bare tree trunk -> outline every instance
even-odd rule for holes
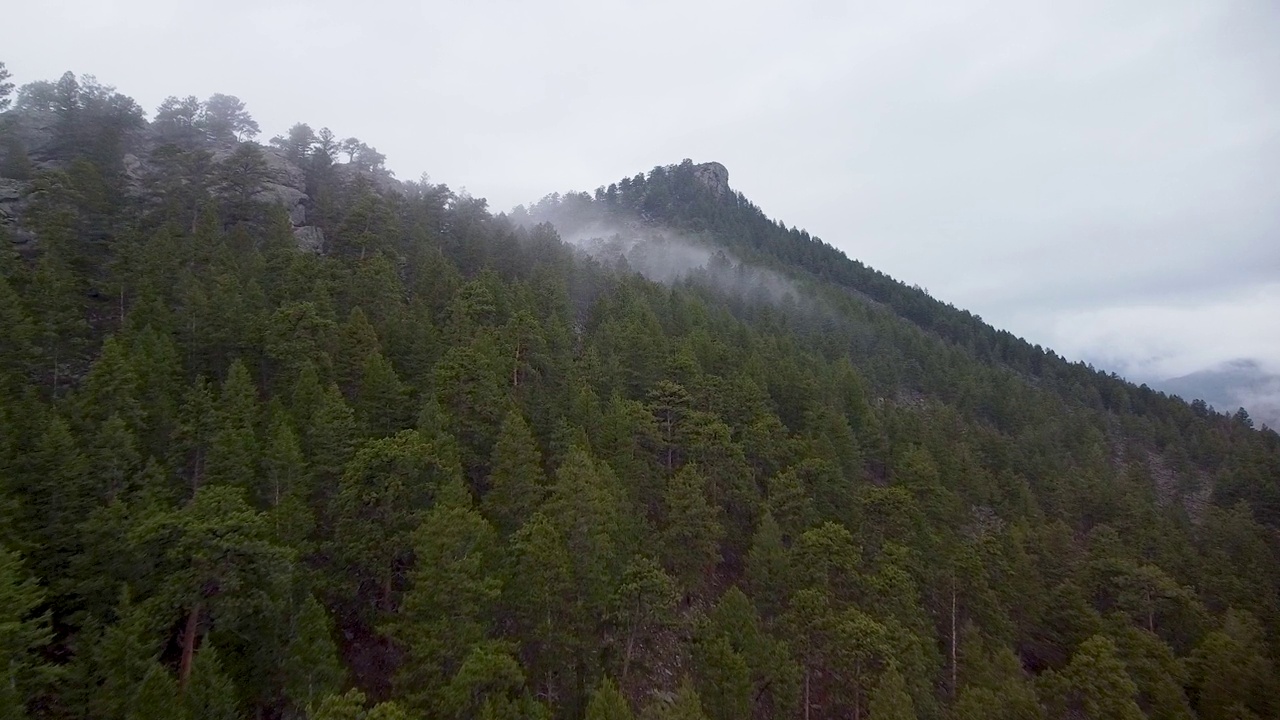
[[[811,707],[810,688],[810,677],[811,673],[810,668],[806,665],[805,672],[804,699],[804,714],[805,720],[809,720],[810,718]]]
[[[955,581],[955,577],[953,572],[951,592],[951,612],[950,643],[951,675],[951,698],[954,699],[957,692],[957,679],[958,675],[957,656],[957,633],[956,629],[957,615],[957,605]]]
[[[179,677],[179,691],[185,690],[191,673],[201,609],[201,603],[197,602],[191,609],[188,616],[184,632]]]

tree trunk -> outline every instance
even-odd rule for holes
[[[810,690],[810,677],[811,673],[810,669],[807,665],[805,669],[804,690],[804,716],[805,720],[810,720],[811,705]]]
[[[951,593],[950,638],[951,679],[950,690],[952,700],[956,697],[957,689],[958,668],[957,665],[957,634],[956,629],[957,607],[955,580],[954,573],[953,575]]]
[[[201,609],[201,603],[197,602],[191,609],[188,616],[184,632],[179,675],[179,691],[185,690],[191,673]]]

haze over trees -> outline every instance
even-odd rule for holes
[[[728,186],[724,167],[684,162],[503,214],[440,183],[396,181],[366,143],[300,122],[265,145],[244,103],[230,95],[168,97],[151,117],[116,89],[72,73],[21,87],[0,122],[0,717],[13,718],[382,718],[938,718],[1267,718],[1280,716],[1280,436],[1240,412],[1228,417],[1072,363],[849,259],[822,241],[775,220]],[[665,246],[637,241],[657,232],[701,245],[708,261],[659,283],[644,278]],[[592,226],[611,229],[591,254],[561,240]],[[0,104],[13,93],[0,64]]]

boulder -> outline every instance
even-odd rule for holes
[[[25,198],[29,191],[30,184],[22,181],[6,178],[0,178],[0,223],[8,225],[16,223],[25,205]]]
[[[28,183],[19,180],[7,178],[0,178],[0,204],[15,203],[19,201],[26,195],[28,188]]]
[[[297,246],[299,250],[316,254],[320,254],[324,253],[325,239],[323,232],[319,227],[313,226],[303,226],[294,228],[294,235]]]
[[[142,161],[137,155],[130,153],[123,154],[122,161],[125,175],[132,183],[136,184],[141,182],[147,170]]]

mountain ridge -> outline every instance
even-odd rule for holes
[[[495,216],[484,201],[438,184],[390,179],[375,149],[299,123],[265,147],[249,141],[257,125],[234,97],[169,98],[149,123],[130,99],[85,78],[27,86],[0,120],[0,209],[0,620],[9,681],[0,685],[0,703],[32,718],[464,718],[753,720],[881,715],[924,718],[1274,717],[1280,709],[1280,436],[1240,415],[1222,416],[1060,357],[876,271],[766,213],[730,186],[723,165],[683,162]],[[41,139],[10,131],[25,113],[43,114]]]

